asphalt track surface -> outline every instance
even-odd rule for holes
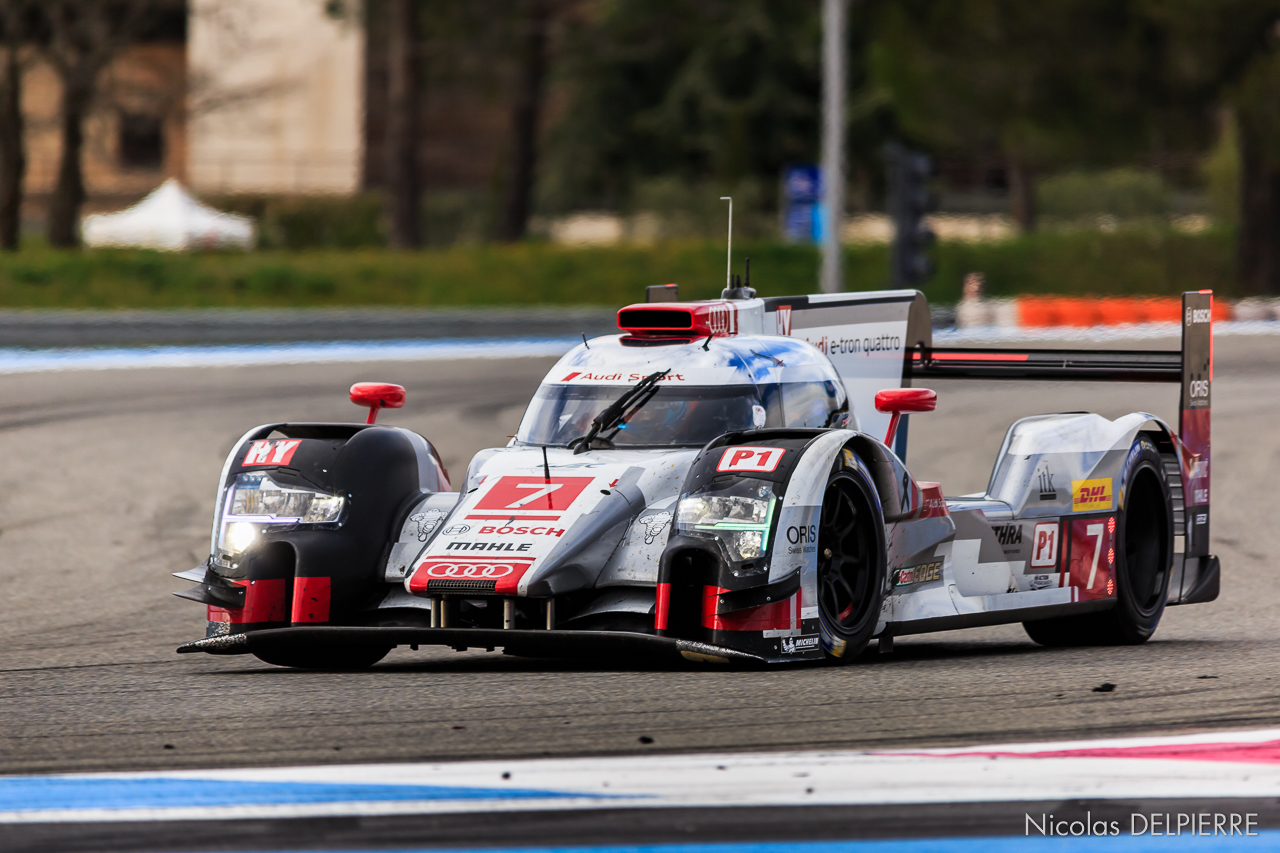
[[[1222,337],[1215,342],[1213,550],[1221,557],[1225,583],[1216,603],[1169,609],[1154,640],[1138,648],[1041,650],[1016,625],[902,638],[891,655],[869,654],[851,666],[742,670],[624,661],[582,662],[520,659],[496,653],[398,649],[369,673],[314,673],[273,668],[248,657],[177,656],[173,647],[204,634],[202,608],[168,594],[185,585],[167,574],[200,564],[207,549],[213,490],[224,455],[249,425],[276,420],[350,420],[356,413],[344,393],[354,380],[393,381],[409,388],[407,408],[382,417],[431,437],[456,476],[476,449],[504,443],[551,359],[205,369],[88,371],[0,376],[0,774],[676,752],[948,745],[1269,726],[1280,724],[1280,630],[1276,480],[1280,450],[1280,338]],[[938,412],[913,418],[909,461],[918,478],[940,480],[949,495],[981,490],[1008,422],[1027,413],[1088,409],[1113,417],[1140,408],[1176,421],[1177,386],[943,382]]]

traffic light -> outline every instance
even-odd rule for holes
[[[896,229],[891,252],[891,280],[894,285],[907,287],[919,285],[931,277],[935,269],[929,253],[937,238],[924,217],[935,205],[928,184],[933,172],[931,158],[894,142],[886,145],[884,151],[888,175],[888,208]]]

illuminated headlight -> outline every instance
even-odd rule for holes
[[[232,554],[239,554],[248,549],[257,538],[257,529],[253,524],[246,522],[234,522],[228,525],[224,541],[227,551]]]
[[[768,486],[750,486],[751,495],[717,495],[703,494],[684,498],[678,504],[676,516],[677,527],[683,532],[706,536],[711,535],[722,542],[730,558],[736,562],[758,559],[767,550],[769,527],[776,499]]]
[[[340,518],[344,505],[344,498],[312,490],[285,486],[275,482],[265,473],[239,474],[227,497],[218,542],[218,549],[226,555],[236,556],[245,552],[255,542],[265,525],[333,523]]]

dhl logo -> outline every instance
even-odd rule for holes
[[[1113,482],[1111,478],[1072,481],[1073,512],[1108,510],[1113,507]]]

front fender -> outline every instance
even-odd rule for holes
[[[761,559],[736,561],[717,533],[690,526],[674,526],[660,563],[655,625],[659,634],[713,643],[776,659],[795,660],[822,658],[818,640],[817,557],[818,517],[830,473],[846,454],[848,464],[860,464],[846,446],[860,434],[851,430],[765,430],[728,434],[708,444],[693,462],[681,491],[682,499],[743,481],[752,489],[768,484],[776,500],[768,530],[768,545]],[[755,449],[755,459],[741,458],[745,450]]]

